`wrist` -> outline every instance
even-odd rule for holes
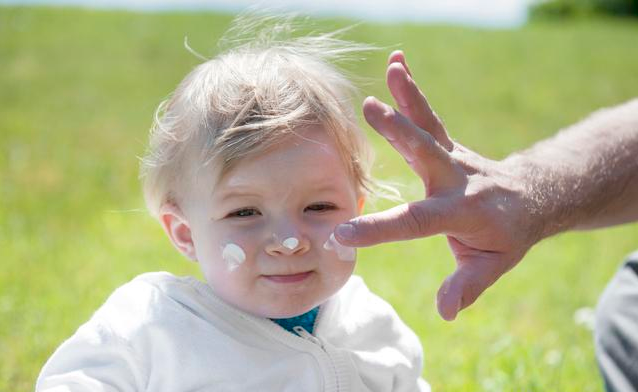
[[[539,242],[543,239],[568,230],[572,227],[570,209],[568,199],[565,194],[565,186],[557,178],[557,172],[549,165],[537,162],[522,154],[514,154],[509,156],[501,162],[506,173],[510,175],[521,205],[521,221],[525,222],[533,243]]]

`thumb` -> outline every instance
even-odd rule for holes
[[[500,268],[494,268],[499,264],[494,260],[477,259],[473,260],[466,260],[458,266],[455,272],[446,278],[439,290],[437,294],[437,306],[441,317],[447,321],[451,321],[455,319],[459,311],[473,304],[481,294],[497,280],[504,272],[500,272]]]
[[[422,201],[403,204],[381,212],[361,216],[343,224],[338,225],[335,230],[335,237],[342,245],[354,247],[363,247],[391,241],[406,240],[434,235],[443,232],[453,218],[453,214],[445,212],[450,202],[443,199],[438,199],[433,197]]]

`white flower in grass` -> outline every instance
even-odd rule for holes
[[[583,307],[578,309],[574,312],[574,316],[573,316],[575,324],[586,328],[593,331],[595,323],[595,310],[591,307]]]
[[[554,367],[560,364],[561,361],[563,356],[562,352],[556,349],[552,349],[547,352],[544,357],[544,361],[550,366]]]

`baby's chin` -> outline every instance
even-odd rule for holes
[[[334,293],[331,292],[321,296],[322,297],[308,298],[307,299],[297,298],[300,302],[294,301],[289,301],[279,304],[270,304],[260,309],[253,309],[253,314],[259,317],[263,317],[271,319],[282,319],[300,316],[325,303]]]
[[[221,293],[217,293],[221,298],[243,311],[257,317],[276,319],[290,318],[302,315],[325,303],[342,289],[346,284],[351,276],[355,263],[338,262],[344,265],[341,269],[317,272],[309,279],[308,284],[297,287],[291,282],[292,287],[285,287],[281,289],[277,284],[273,287],[270,282],[251,292],[240,295],[234,293],[230,296],[225,296]]]
[[[329,284],[330,288],[325,290],[321,295],[314,296],[311,298],[303,298],[303,295],[291,295],[286,301],[282,301],[281,306],[277,306],[270,304],[274,306],[268,306],[260,312],[260,316],[273,319],[279,319],[296,317],[308,312],[316,307],[320,306],[328,301],[332,297],[338,293],[347,282],[351,274],[343,275],[336,275]]]

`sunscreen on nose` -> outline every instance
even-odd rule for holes
[[[343,261],[353,262],[355,259],[356,252],[354,248],[344,246],[337,242],[333,232],[323,246],[324,249],[330,251],[335,251],[339,259]]]
[[[229,271],[233,271],[241,265],[245,261],[246,257],[245,253],[241,247],[233,243],[229,243],[224,246],[222,253],[222,258],[226,263]]]
[[[299,240],[297,238],[293,237],[288,237],[290,238],[286,238],[282,243],[283,246],[290,250],[296,249],[299,244]]]

